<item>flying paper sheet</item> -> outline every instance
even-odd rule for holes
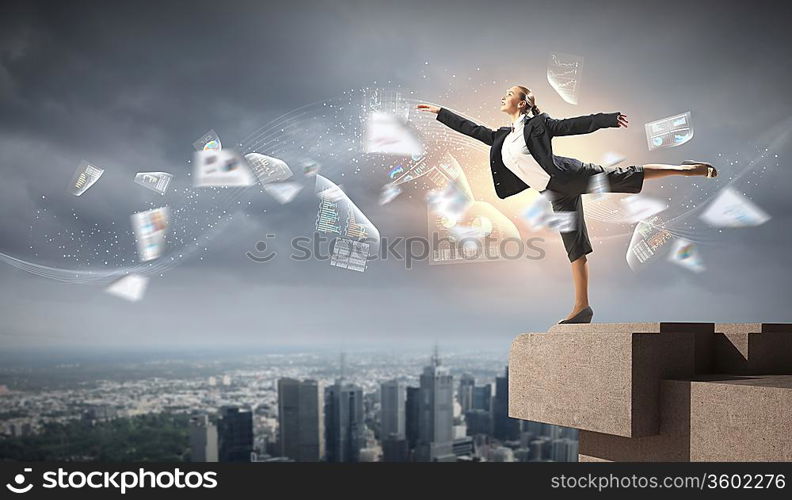
[[[634,271],[639,271],[643,265],[656,258],[668,247],[665,245],[671,238],[671,234],[661,226],[661,222],[656,215],[647,220],[642,221],[637,224],[630,242],[626,256],[629,267]]]
[[[365,149],[366,153],[376,153],[400,155],[419,156],[423,154],[424,148],[414,133],[407,125],[391,114],[379,111],[369,113],[366,131],[366,144]]]
[[[136,302],[142,299],[148,284],[149,277],[137,274],[130,274],[115,280],[104,290],[108,293],[132,302]]]
[[[153,191],[157,192],[164,195],[173,176],[173,175],[163,172],[141,172],[136,174],[134,182]]]
[[[713,202],[709,204],[705,210],[699,217],[711,226],[718,227],[736,227],[757,226],[769,221],[771,217],[759,207],[738,192],[732,188],[728,186],[721,191]]]
[[[335,202],[337,202],[344,199],[346,195],[343,191],[343,185],[334,185],[327,187],[316,193],[321,199],[326,199]]]
[[[398,196],[402,192],[401,188],[394,184],[390,183],[383,186],[382,191],[380,195],[379,202],[380,205],[384,205],[390,202]]]
[[[667,209],[668,205],[664,201],[657,199],[641,195],[632,195],[621,200],[621,204],[624,210],[624,216],[622,219],[624,222],[633,223],[646,219],[659,213]]]
[[[313,160],[306,160],[302,162],[303,172],[305,176],[315,176],[319,172],[321,165],[317,162]]]
[[[390,169],[389,174],[388,173],[389,178],[394,179],[396,178],[403,173],[404,173],[404,168],[400,165],[396,165]]]
[[[219,151],[223,148],[219,137],[214,130],[210,130],[194,142],[193,146],[196,151],[206,150],[210,150]]]
[[[575,231],[576,227],[576,212],[570,212],[558,211],[560,212],[555,212],[546,217],[544,221],[544,226],[549,229],[558,231],[562,233]]]
[[[583,58],[578,56],[558,53],[550,55],[547,70],[547,79],[549,83],[553,88],[562,98],[566,102],[574,105],[578,104],[578,96],[583,64]]]
[[[369,88],[364,90],[363,101],[363,105],[364,113],[373,112],[379,112],[386,113],[394,117],[402,123],[408,123],[411,106],[400,92],[392,89],[378,88]]]
[[[426,175],[428,181],[434,185],[435,189],[427,195],[427,204],[428,240],[430,245],[431,259],[429,263],[433,265],[486,262],[508,258],[520,249],[508,241],[519,241],[520,233],[513,221],[489,203],[476,199],[469,185],[464,171],[459,163],[452,155],[445,153],[439,162],[429,158],[421,158],[417,160],[419,165],[426,165],[429,161],[434,165],[418,175]],[[419,172],[414,165],[407,172]]]
[[[340,237],[335,239],[333,246],[333,253],[331,256],[330,264],[333,266],[360,272],[364,272],[369,254],[369,244],[364,242],[356,241]]]
[[[549,193],[546,192],[541,194],[522,212],[521,217],[526,220],[534,231],[545,228],[562,232],[570,232],[576,229],[576,212],[553,211],[552,204]]]
[[[290,178],[293,174],[287,164],[281,160],[258,153],[250,153],[245,155],[245,159],[255,176],[262,185],[272,182],[279,182]]]
[[[689,241],[680,238],[674,241],[669,256],[670,261],[695,272],[701,272],[705,270],[701,260],[697,245]]]
[[[551,215],[553,211],[551,202],[547,193],[543,193],[536,197],[533,201],[522,213],[521,217],[526,220],[533,229],[537,230],[543,227],[543,222],[550,213]]]
[[[374,251],[379,251],[380,234],[378,230],[365,215],[337,185],[320,175],[315,176],[316,181],[315,192],[320,200],[316,221],[316,230],[320,232],[336,234],[343,237],[365,241],[370,244]]]
[[[79,165],[74,174],[69,187],[72,193],[76,196],[80,196],[96,182],[100,178],[104,171],[104,170],[92,165],[86,161],[82,161]]]
[[[691,113],[687,112],[682,114],[676,115],[645,124],[646,133],[649,150],[679,146],[691,140],[694,134]]]
[[[603,172],[603,173],[596,174],[590,177],[588,189],[588,193],[593,194],[592,199],[600,199],[604,194],[609,192],[610,188],[607,176],[607,174]]]
[[[520,252],[520,233],[514,223],[489,203],[481,201],[473,201],[463,214],[454,220],[427,210],[428,228],[428,239],[430,244],[431,258],[430,265],[490,262],[507,258],[514,258],[515,253]]]
[[[201,150],[194,153],[193,185],[197,187],[215,187],[226,186],[230,187],[249,186],[256,183],[256,179],[241,156],[231,150]]]
[[[389,177],[394,178],[393,184],[397,185],[414,180],[434,170],[434,167],[427,162],[425,156],[412,161],[416,162],[405,171],[403,166],[400,174],[397,167],[394,167],[389,173]],[[391,175],[395,170],[395,173],[392,177]]]
[[[169,212],[168,207],[166,206],[146,211],[135,213],[131,216],[133,228],[137,243],[137,247],[139,258],[143,262],[155,259],[161,255],[164,245],[165,234],[168,226]]]
[[[465,212],[470,205],[472,200],[465,191],[455,180],[449,180],[443,189],[433,190],[427,193],[426,198],[429,210],[434,213],[455,221]]]
[[[483,227],[470,226],[459,224],[457,224],[447,229],[451,235],[452,234],[457,241],[470,238],[477,239],[486,237],[486,233]]]
[[[263,185],[263,189],[269,194],[275,198],[279,203],[284,204],[291,202],[302,189],[302,185],[292,182],[288,182],[284,183],[271,183]]]

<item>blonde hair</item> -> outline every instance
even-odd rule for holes
[[[538,116],[541,112],[535,102],[535,98],[531,90],[526,87],[517,85],[516,88],[520,89],[523,94],[522,99],[526,101],[527,105],[525,113],[530,110],[533,116]]]

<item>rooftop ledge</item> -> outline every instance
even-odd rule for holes
[[[518,336],[512,343],[509,360],[509,416],[581,429],[580,460],[792,460],[792,324],[768,323],[695,323],[659,322],[655,323],[604,323],[555,325],[546,333],[527,333]],[[762,443],[756,450],[750,451],[747,441]],[[723,432],[734,437],[734,442],[724,437]]]

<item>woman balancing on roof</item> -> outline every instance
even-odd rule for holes
[[[553,154],[551,141],[554,136],[572,135],[590,133],[604,127],[628,127],[627,116],[620,113],[601,113],[559,120],[539,111],[531,91],[524,86],[512,86],[501,100],[500,110],[510,116],[513,125],[495,130],[476,124],[444,108],[426,104],[417,105],[418,109],[437,114],[437,120],[455,130],[490,145],[490,164],[496,192],[501,199],[511,196],[531,187],[548,197],[555,211],[575,212],[575,225],[573,231],[561,233],[571,266],[575,290],[575,303],[569,315],[558,323],[590,323],[593,313],[588,298],[588,274],[586,254],[593,252],[588,236],[584,218],[581,195],[587,192],[591,176],[605,172],[611,193],[640,193],[645,179],[675,175],[716,177],[717,171],[709,162],[685,161],[680,165],[651,164],[606,169],[601,166]]]

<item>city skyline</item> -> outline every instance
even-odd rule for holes
[[[460,457],[487,457],[500,461],[519,460],[532,461],[561,457],[567,448],[556,450],[549,443],[540,454],[529,454],[530,441],[550,439],[550,426],[534,428],[531,435],[514,435],[512,454],[503,449],[503,441],[494,441],[492,418],[481,419],[481,412],[491,413],[495,382],[502,376],[503,359],[484,360],[478,355],[440,357],[437,350],[414,356],[372,358],[349,353],[340,360],[337,355],[272,355],[258,359],[238,360],[235,366],[200,360],[182,360],[137,362],[135,366],[148,367],[136,376],[124,376],[125,364],[117,381],[104,379],[104,372],[90,365],[82,367],[93,375],[72,380],[66,373],[81,369],[81,363],[51,365],[41,369],[49,372],[57,385],[15,389],[21,378],[8,368],[0,372],[0,401],[5,419],[0,421],[0,433],[5,439],[34,437],[47,432],[48,425],[91,422],[95,425],[149,415],[184,415],[186,458],[195,461],[371,461],[456,460]],[[461,380],[474,380],[470,411],[463,411],[459,388]],[[409,409],[411,395],[433,402],[435,390],[442,401]],[[358,409],[355,417],[338,411],[351,405]],[[392,403],[387,402],[388,387],[392,387]],[[389,422],[396,426],[396,432],[388,432]],[[25,369],[23,377],[30,378],[32,374]],[[435,436],[444,440],[436,444]]]

